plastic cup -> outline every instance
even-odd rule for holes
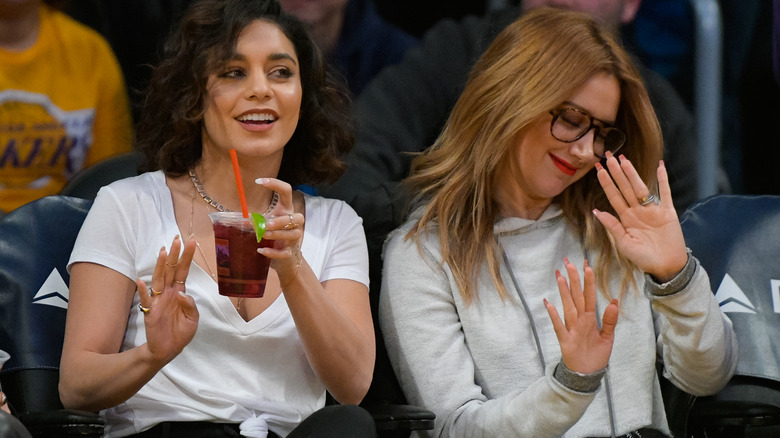
[[[273,241],[265,239],[258,242],[251,219],[243,217],[241,212],[216,212],[209,214],[214,229],[217,264],[218,286],[220,295],[236,297],[253,298],[263,297],[266,283],[270,260],[257,252],[257,248],[273,246]]]

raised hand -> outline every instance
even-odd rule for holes
[[[279,201],[272,211],[272,217],[266,221],[266,230],[264,238],[275,241],[273,248],[261,248],[262,254],[271,259],[271,266],[277,273],[283,290],[298,274],[302,261],[302,256],[300,248],[305,218],[303,214],[295,212],[293,203],[292,188],[289,184],[275,178],[258,178],[255,182],[265,187],[273,190],[279,194]]]
[[[197,329],[199,314],[193,298],[186,294],[186,281],[196,246],[195,239],[187,240],[180,258],[181,243],[180,236],[176,236],[168,253],[163,246],[159,253],[149,290],[143,281],[139,279],[136,282],[140,299],[140,307],[144,317],[147,345],[154,359],[166,364],[176,357],[193,338]]]
[[[580,283],[579,275],[575,266],[565,258],[565,265],[568,273],[569,281],[557,271],[555,272],[563,307],[565,324],[561,319],[554,305],[545,300],[545,306],[551,319],[561,349],[562,359],[566,367],[573,371],[585,374],[593,373],[606,367],[610,358],[618,316],[617,300],[612,300],[605,310],[602,319],[602,328],[599,330],[596,315],[596,291],[594,274],[586,260],[584,266],[584,290]]]
[[[595,215],[615,240],[618,250],[642,270],[654,276],[660,281],[668,281],[681,271],[687,261],[687,254],[680,224],[673,203],[666,170],[662,160],[657,171],[660,198],[659,202],[651,201],[654,197],[629,160],[621,155],[619,159],[607,152],[607,170],[599,164],[596,165],[598,179],[610,203],[617,213],[618,219],[606,212],[594,211]]]

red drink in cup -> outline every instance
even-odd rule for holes
[[[263,297],[270,261],[271,260],[256,251],[261,247],[273,247],[273,242],[263,238],[259,243],[251,219],[245,218],[238,212],[216,212],[209,215],[214,227],[219,294],[227,296],[253,298]]]

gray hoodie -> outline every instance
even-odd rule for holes
[[[696,396],[716,393],[731,378],[737,363],[737,341],[729,320],[721,311],[713,295],[706,272],[692,256],[686,268],[673,280],[661,286],[639,271],[635,277],[641,291],[627,290],[622,296],[612,355],[606,376],[583,390],[582,382],[558,365],[562,354],[542,298],[554,304],[562,316],[562,306],[554,274],[556,268],[565,273],[564,256],[581,269],[585,255],[580,238],[563,217],[558,205],[551,205],[538,221],[507,217],[496,222],[494,232],[505,251],[533,318],[529,318],[503,262],[500,272],[511,297],[501,300],[485,265],[481,269],[477,287],[477,299],[469,306],[462,300],[449,267],[441,264],[440,247],[435,233],[426,234],[420,252],[414,240],[404,239],[416,217],[392,233],[385,244],[383,281],[379,307],[382,332],[393,367],[409,402],[429,408],[437,415],[432,437],[569,437],[610,436],[611,428],[604,380],[609,379],[617,435],[647,426],[669,434],[656,369],[657,361],[663,361],[664,375],[680,388]],[[620,275],[612,276],[610,295],[619,296]],[[531,326],[536,327],[543,354],[544,370]],[[601,310],[608,304],[608,298],[599,290],[598,305]],[[597,254],[590,253],[588,259],[595,266]]]

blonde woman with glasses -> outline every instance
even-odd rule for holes
[[[661,131],[644,87],[627,54],[604,29],[585,14],[542,8],[530,11],[502,32],[473,68],[467,85],[436,144],[415,159],[407,185],[415,197],[409,222],[391,234],[385,246],[380,312],[381,326],[393,366],[409,401],[436,412],[435,437],[533,437],[670,436],[655,366],[662,362],[664,376],[692,395],[707,395],[718,391],[735,372],[738,345],[729,320],[720,312],[705,271],[685,246],[663,162]]]

